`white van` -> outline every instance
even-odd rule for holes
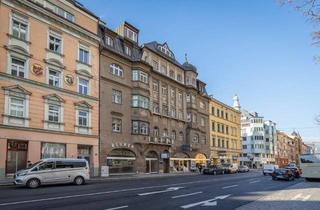
[[[43,159],[38,162],[33,164],[25,170],[21,170],[16,173],[14,177],[14,185],[25,185],[30,188],[36,188],[42,185],[48,184],[69,183],[73,183],[78,185],[82,185],[86,181],[90,179],[89,170],[89,166],[87,160],[83,159],[76,159],[54,158],[47,159]]]
[[[265,164],[263,167],[263,175],[271,174],[275,171],[274,170],[279,168],[279,167],[278,165],[270,164]]]

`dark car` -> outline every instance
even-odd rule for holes
[[[213,175],[220,174],[224,174],[225,172],[224,168],[222,166],[216,165],[212,165],[208,167],[203,169],[203,174]]]
[[[301,174],[301,170],[297,167],[288,166],[284,168],[291,170],[293,173],[295,178],[300,178]]]
[[[292,171],[292,170],[284,168],[278,168],[280,169],[275,169],[273,173],[271,175],[273,180],[281,179],[291,181],[295,179],[294,174]]]

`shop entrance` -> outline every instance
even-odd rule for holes
[[[166,150],[161,153],[161,158],[163,162],[163,173],[169,173],[170,164],[170,160],[169,157],[170,159],[169,151]]]
[[[92,177],[94,170],[93,165],[91,161],[91,146],[87,145],[78,145],[78,154],[77,158],[80,159],[86,159],[88,161],[90,170],[90,174]]]
[[[107,158],[107,164],[109,167],[109,171],[110,175],[115,174],[131,174],[135,173],[135,163],[136,157],[135,153],[130,150],[126,149],[113,149],[109,154]]]
[[[6,174],[8,175],[13,174],[17,171],[26,168],[27,164],[27,157],[28,147],[28,143],[24,141],[8,140],[7,145],[7,155],[6,170]]]
[[[173,158],[171,158],[172,163],[173,167],[173,171],[176,172],[186,172],[190,171],[190,158],[187,154],[183,153],[176,153]]]
[[[158,173],[159,169],[159,163],[157,153],[153,151],[150,151],[147,155],[145,159],[146,159],[146,173]]]

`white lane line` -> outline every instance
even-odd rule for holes
[[[201,192],[196,192],[192,193],[179,195],[171,197],[173,199],[178,198],[185,197],[189,196],[204,193],[200,191]]]
[[[121,206],[112,208],[104,209],[107,210],[112,210],[121,209],[129,207],[127,205],[125,206]]]
[[[168,188],[165,190],[150,192],[138,194],[140,196],[142,196],[149,195],[162,193],[174,191],[184,188],[185,187],[172,187]]]
[[[259,180],[255,180],[257,181],[252,181],[248,183],[250,184],[257,183],[261,181]]]
[[[239,185],[232,185],[228,186],[222,187],[222,189],[232,188],[233,187],[237,187]]]

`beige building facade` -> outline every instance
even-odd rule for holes
[[[209,108],[210,112],[210,141],[211,157],[212,163],[216,164],[227,163],[239,163],[241,154],[241,137],[240,133],[241,125],[240,121],[241,117],[241,112],[223,103],[212,97],[210,100],[210,104]]]
[[[197,80],[196,68],[186,63],[182,65],[176,60],[167,43],[161,44],[153,42],[139,46],[138,42],[139,30],[125,21],[115,32],[102,25],[100,29],[103,36],[103,48],[100,61],[101,70],[100,85],[100,132],[101,149],[100,158],[101,165],[109,166],[109,174],[142,173],[158,173],[181,172],[195,169],[196,164],[205,164],[209,157],[208,142],[208,97],[205,92],[205,84]]]
[[[0,177],[13,174],[18,170],[27,166],[30,162],[34,163],[42,158],[56,157],[85,158],[89,161],[92,175],[97,175],[99,166],[99,138],[98,134],[99,102],[99,38],[97,34],[99,18],[74,1],[68,0],[0,0],[0,7],[0,60],[0,84],[1,88],[0,101]]]

